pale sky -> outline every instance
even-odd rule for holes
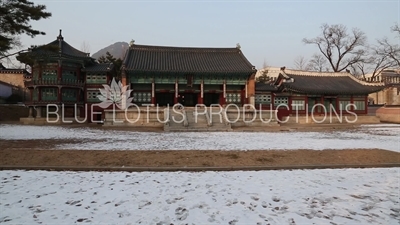
[[[161,1],[109,0],[105,1],[99,0],[66,0],[62,1],[56,0],[38,1],[32,0],[37,4],[44,4],[53,15],[48,19],[32,23],[34,28],[46,32],[46,36],[38,36],[33,39],[23,35],[21,40],[25,46],[46,44],[56,39],[59,29],[63,30],[64,40],[79,50],[84,42],[90,43],[90,54],[118,41],[130,42],[133,38],[136,44],[187,47],[234,47],[239,43],[244,54],[256,68],[261,68],[264,61],[270,66],[283,67],[293,67],[295,57],[302,56],[308,58],[317,51],[317,47],[303,44],[302,39],[315,37],[321,33],[320,27],[323,23],[334,24],[345,24],[349,29],[356,27],[365,32],[368,38],[369,43],[373,44],[377,38],[387,37],[394,42],[399,43],[400,38],[396,39],[394,34],[389,28],[400,21],[400,0],[382,1],[378,0],[364,1],[355,0],[347,1],[328,1],[324,0],[304,1],[299,0],[285,1],[203,1],[199,0]]]

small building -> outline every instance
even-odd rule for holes
[[[386,69],[388,70],[383,70],[378,76],[380,80],[384,83],[386,88],[383,90],[375,93],[371,93],[369,96],[370,100],[370,104],[385,105],[400,105],[400,69]]]
[[[318,115],[322,115],[326,112],[333,110],[337,112],[347,113],[352,112],[358,115],[367,114],[368,94],[383,90],[385,87],[383,83],[370,83],[359,80],[349,73],[338,72],[316,72],[292,70],[288,70],[282,67],[278,77],[273,83],[267,84],[256,84],[256,91],[255,102],[257,107],[265,109],[278,109],[278,115],[280,118],[291,115],[307,115],[311,114]]]
[[[31,75],[26,69],[13,69],[7,68],[1,64],[0,65],[0,82],[3,82],[3,87],[6,83],[12,86],[12,94],[15,94],[19,96],[20,100],[21,101],[25,101],[25,100],[30,98],[29,93],[29,92],[25,87],[24,82],[28,81],[30,79]]]
[[[254,96],[254,78],[256,73],[256,69],[246,58],[238,46],[235,48],[204,48],[182,47],[171,47],[139,45],[132,43],[125,56],[122,67],[122,81],[123,85],[130,85],[133,97],[133,102],[137,105],[154,105],[165,106],[180,103],[186,106],[194,106],[197,104],[203,104],[207,106],[214,104],[226,105],[227,104],[234,104],[241,105],[250,103],[250,96]]]

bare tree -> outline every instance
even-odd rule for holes
[[[398,23],[396,23],[391,29],[392,31],[398,33],[396,34],[400,35],[400,27]]]
[[[300,70],[307,70],[307,61],[304,56],[297,56],[294,61],[295,69]]]
[[[366,73],[371,73],[370,80],[375,80],[374,78],[379,75],[382,71],[388,68],[395,67],[400,67],[400,46],[397,44],[392,44],[387,37],[377,40],[377,44],[374,45],[368,48],[368,56],[356,64],[352,65],[352,70],[356,74],[360,75],[365,79]],[[391,28],[392,32],[397,32],[400,36],[400,29],[397,23],[396,25]]]
[[[356,28],[353,28],[350,33],[347,30],[346,26],[340,24],[338,25],[333,25],[323,24],[321,27],[322,33],[320,36],[310,39],[304,38],[303,41],[306,44],[310,44],[317,45],[318,49],[327,60],[329,64],[334,72],[340,72],[344,70],[350,66],[358,62],[362,61],[362,57],[365,52],[365,48],[367,39],[365,34],[360,30]]]
[[[370,79],[375,81],[375,77],[379,75],[383,70],[396,66],[398,62],[392,58],[392,54],[388,54],[387,49],[382,46],[379,44],[376,46],[374,46],[369,49],[369,57],[366,58],[359,62],[355,64],[351,65],[353,75],[363,76],[362,77],[365,81],[366,79],[365,75],[368,73],[371,73]],[[380,43],[379,41],[378,39],[378,43]]]
[[[319,54],[314,54],[309,61],[309,62],[307,65],[307,70],[321,72],[330,70],[328,68],[327,60],[323,55]]]
[[[85,42],[82,42],[80,50],[83,52],[88,53],[90,53],[91,48],[90,50],[90,44],[88,42],[84,41]]]

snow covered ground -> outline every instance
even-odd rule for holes
[[[72,128],[56,126],[0,125],[0,140],[43,140],[47,139],[60,140],[65,141],[57,146],[57,149],[98,150],[216,150],[257,150],[280,149],[290,150],[291,149],[311,149],[315,150],[330,149],[361,148],[377,148],[390,150],[400,152],[400,125],[384,124],[370,126],[362,126],[356,129],[319,132],[218,132],[169,133],[165,132],[143,132],[127,131],[107,130],[91,128]]]
[[[278,224],[298,225],[303,224],[378,224],[391,225],[398,224],[400,217],[399,187],[400,175],[400,168],[377,168],[373,169],[339,169],[247,172],[242,171],[230,172],[201,172],[196,173],[182,172],[143,172],[139,173],[117,172],[59,172],[37,171],[0,171],[0,224],[67,224],[82,223],[105,224],[155,224],[159,225],[198,224]]]

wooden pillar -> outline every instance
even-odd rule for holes
[[[270,110],[274,110],[275,109],[274,104],[275,97],[275,93],[272,93],[271,91],[271,99],[270,106]]]
[[[57,75],[57,79],[60,80],[61,80],[62,76],[62,62],[60,59],[58,62]]]
[[[308,113],[308,97],[307,95],[304,96],[305,106],[304,104],[305,109],[304,107],[304,112],[306,112],[307,112],[307,113],[305,113],[307,116]]]
[[[28,117],[31,118],[33,117],[33,107],[30,106],[29,109],[29,113]]]
[[[342,110],[340,108],[340,100],[338,95],[336,98],[335,109],[337,112],[341,112],[338,110]]]
[[[226,81],[223,81],[223,98],[226,98]]]
[[[198,104],[204,104],[204,99],[203,101],[204,95],[204,80],[202,79],[200,86],[200,97],[198,99]]]
[[[324,97],[325,96],[321,95],[321,100],[320,98],[321,104],[325,106],[324,101]],[[320,108],[319,113],[323,113],[323,107],[322,106],[317,108]]]
[[[179,92],[178,87],[178,83],[176,79],[175,84],[175,89],[174,100],[174,104],[177,104],[178,102],[178,90]]]
[[[151,104],[155,105],[156,104],[155,93],[155,86],[154,79],[152,79],[152,87],[151,100]]]
[[[245,104],[247,104],[248,103],[247,98],[248,100],[248,81],[246,81],[245,86]]]
[[[365,104],[364,102],[365,106],[364,113],[367,114],[368,114],[368,95],[365,96],[365,102],[364,100]]]

